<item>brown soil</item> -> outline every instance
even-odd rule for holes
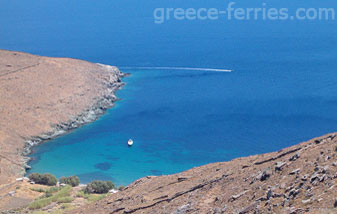
[[[113,214],[132,213],[208,213],[212,214],[225,213],[331,213],[337,213],[337,134],[330,134],[277,152],[236,159],[229,162],[211,164],[196,168],[174,175],[142,178],[129,185],[126,189],[110,196],[105,199],[72,212],[73,213],[109,213]]]
[[[122,75],[115,67],[99,65],[80,60],[65,58],[52,58],[39,56],[18,52],[0,50],[0,196],[2,202],[9,191],[6,187],[24,174],[24,170],[25,160],[22,154],[28,140],[35,136],[39,136],[43,134],[49,138],[55,134],[55,130],[60,131],[67,126],[57,127],[58,124],[70,124],[76,127],[95,118],[95,112],[89,111],[92,106],[96,106],[96,111],[102,109],[97,106],[97,102],[105,107],[110,107],[111,102],[116,99],[112,93],[122,86],[119,79]],[[90,118],[79,120],[78,116],[87,111]],[[69,130],[73,127],[66,127]]]

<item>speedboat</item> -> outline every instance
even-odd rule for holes
[[[132,146],[133,145],[133,141],[134,140],[130,139],[128,141],[128,146]]]

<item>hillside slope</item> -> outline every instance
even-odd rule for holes
[[[98,202],[84,207],[70,213],[109,213],[113,214],[132,213],[215,213],[321,213],[337,213],[337,134],[330,134],[277,152],[236,159],[229,162],[211,164],[196,168],[174,175],[142,178],[129,185],[126,189]]]
[[[6,199],[9,190],[15,179],[22,176],[24,172],[24,168],[26,160],[23,155],[29,153],[29,148],[33,145],[62,134],[85,123],[90,122],[96,119],[98,115],[103,113],[105,109],[111,107],[116,99],[113,92],[123,85],[120,79],[123,76],[116,67],[100,65],[80,60],[65,58],[54,58],[38,56],[19,52],[0,50],[0,200],[0,210],[7,205],[16,198]]]

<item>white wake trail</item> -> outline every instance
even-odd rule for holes
[[[151,69],[156,70],[191,70],[204,71],[221,72],[232,72],[233,70],[224,69],[212,68],[200,68],[182,67],[125,67],[119,66],[119,67],[122,71],[123,69],[126,70],[153,70]]]

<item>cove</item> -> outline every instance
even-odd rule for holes
[[[0,48],[53,57],[68,57],[117,66],[124,72],[131,72],[131,76],[122,80],[128,84],[116,94],[122,99],[97,121],[82,127],[68,134],[34,148],[32,168],[29,172],[49,172],[58,176],[79,175],[83,184],[95,179],[112,180],[118,185],[126,185],[138,178],[149,175],[171,174],[212,162],[231,160],[238,157],[274,151],[337,130],[337,74],[337,33],[336,20],[291,20],[283,21],[261,20],[177,20],[171,19],[162,24],[154,24],[153,13],[156,8],[211,8],[226,9],[228,2],[216,0],[198,0],[192,1],[170,0],[155,1],[123,0],[79,1],[75,2],[63,0],[53,1],[3,1],[0,10]],[[318,1],[314,0],[298,1],[285,0],[266,2],[268,8],[287,8],[293,12],[298,8],[336,8],[335,0]],[[263,2],[259,0],[235,1],[237,8],[260,8]],[[230,73],[199,70],[178,70],[169,68],[206,68],[234,70]],[[134,139],[134,147],[128,148],[126,144],[129,138]],[[129,67],[146,67],[147,69],[133,69]]]
[[[230,160],[237,157],[274,151],[331,131],[336,127],[337,115],[328,114],[337,110],[337,103],[329,94],[324,92],[321,96],[304,96],[301,90],[296,90],[291,81],[281,81],[277,84],[266,85],[270,91],[266,91],[260,84],[265,83],[267,78],[275,79],[275,74],[268,74],[262,79],[243,71],[235,71],[231,73],[190,70],[128,70],[132,75],[123,80],[128,84],[116,94],[122,99],[100,119],[63,136],[34,148],[34,153],[30,156],[34,159],[31,163],[32,169],[28,172],[49,172],[58,176],[78,175],[84,184],[95,179],[112,180],[118,185],[126,185],[139,178],[150,175],[163,175],[175,173],[208,163]],[[129,138],[134,139],[134,146],[130,148],[126,145]],[[287,92],[289,87],[293,87],[293,96],[289,96]],[[335,91],[332,85],[325,90]],[[330,75],[326,74],[327,82]]]

